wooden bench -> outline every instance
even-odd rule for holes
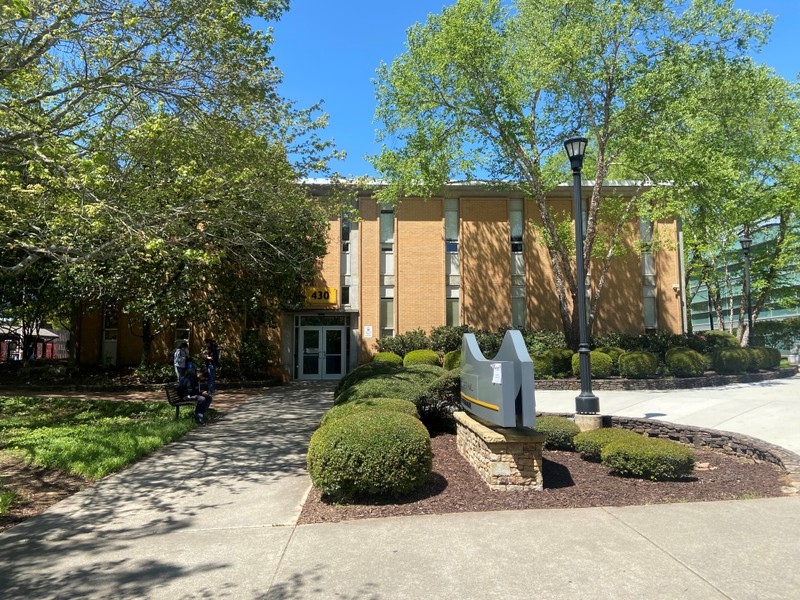
[[[185,397],[181,398],[177,391],[177,386],[174,384],[167,384],[165,387],[165,391],[168,403],[176,408],[176,419],[179,419],[179,411],[181,406],[190,406],[195,407],[197,403],[196,400]]]

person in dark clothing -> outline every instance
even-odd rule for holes
[[[220,352],[216,341],[211,338],[205,338],[205,347],[203,353],[203,357],[205,364],[205,371],[207,375],[207,390],[209,395],[213,396],[216,392],[215,377],[217,365],[219,364]]]
[[[179,382],[177,388],[178,393],[181,398],[188,398],[196,402],[195,411],[195,419],[198,424],[205,424],[206,414],[212,401],[212,397],[208,394],[201,392],[198,374],[193,364],[189,362],[184,373]]]

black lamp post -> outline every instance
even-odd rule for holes
[[[574,211],[576,238],[576,273],[578,288],[579,351],[579,361],[581,385],[581,392],[576,398],[576,414],[599,414],[599,398],[592,393],[591,382],[590,351],[588,341],[586,302],[586,282],[583,245],[584,239],[581,191],[581,170],[588,139],[581,137],[567,139],[564,144],[573,172],[573,181]]]
[[[753,327],[751,301],[750,259],[750,249],[752,241],[745,233],[739,240],[744,256],[745,291],[748,326],[748,341],[747,345],[749,346],[753,333]]]

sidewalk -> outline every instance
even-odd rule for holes
[[[149,458],[52,507],[48,511],[0,535],[0,595],[4,598],[207,598],[334,599],[543,598],[786,599],[796,597],[800,584],[797,551],[800,547],[800,497],[759,500],[634,507],[468,513],[297,526],[296,521],[309,484],[305,469],[305,453],[309,437],[332,398],[332,385],[298,383],[269,390],[234,409],[212,426],[198,429]],[[677,392],[670,392],[652,406],[668,416],[680,414]],[[770,405],[761,403],[748,414],[757,423]],[[612,406],[611,392],[600,396],[604,412]],[[651,400],[642,398],[630,402],[640,410]],[[764,389],[750,385],[751,392],[764,396]],[[660,409],[675,400],[674,408]]]

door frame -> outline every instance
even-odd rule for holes
[[[297,350],[298,372],[298,380],[339,380],[347,371],[347,339],[349,327],[340,325],[303,325],[298,328]],[[304,373],[304,359],[306,355],[304,344],[304,334],[309,331],[317,331],[319,335],[319,343],[318,352],[314,353],[318,357],[319,373]],[[327,373],[327,354],[326,349],[327,341],[326,334],[332,331],[338,331],[340,335],[340,370],[336,373]]]

